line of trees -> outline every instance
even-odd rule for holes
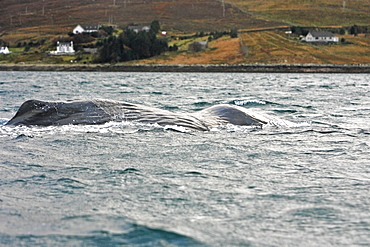
[[[364,33],[370,33],[370,26],[364,26],[352,25],[352,26],[337,28],[321,28],[321,30],[330,31],[330,32],[342,35],[347,34],[345,33],[351,34],[356,36],[357,34]],[[298,36],[301,35],[306,36],[310,30],[316,29],[313,27],[305,27],[297,26],[293,26],[289,29],[291,29],[292,33]]]
[[[229,31],[212,31],[208,33],[202,31],[193,35],[181,36],[177,37],[181,40],[195,38],[199,37],[203,37],[208,36],[208,40],[211,41],[211,40],[215,40],[225,35],[230,35],[231,38],[236,38],[238,34],[238,29],[232,29]]]
[[[349,34],[352,34],[356,36],[357,34],[364,33],[370,33],[370,26],[362,26],[354,25],[350,27],[349,28]]]
[[[159,55],[169,49],[167,40],[164,38],[157,38],[157,34],[160,29],[158,21],[154,21],[151,23],[151,27],[148,32],[144,31],[136,32],[132,30],[127,29],[118,36],[111,35],[107,38],[102,41],[96,45],[100,46],[99,51],[93,62],[100,63],[114,63],[147,58]]]

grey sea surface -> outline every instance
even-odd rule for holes
[[[370,74],[187,73],[116,73],[75,72],[0,72],[0,246],[370,246],[370,99]],[[229,125],[216,127],[210,131],[187,131],[150,124],[123,122],[110,122],[102,125],[33,127],[17,126],[5,126],[6,122],[13,117],[21,104],[30,99],[61,101],[84,99],[105,99],[125,101],[177,112],[193,112],[221,103],[238,105],[254,111],[295,123],[289,126],[265,126],[261,129]]]

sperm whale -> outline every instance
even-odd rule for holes
[[[36,100],[28,100],[21,105],[14,117],[7,122],[6,125],[19,126],[17,125],[32,126],[73,125],[83,125],[102,124],[112,121],[126,121],[144,123],[157,124],[161,126],[174,125],[196,130],[205,131],[209,130],[216,126],[229,124],[247,126],[253,126],[260,127],[269,122],[271,118],[259,114],[240,106],[225,104],[220,104],[192,113],[178,113],[170,111],[127,102],[108,100],[96,99],[94,100],[86,100],[59,102],[52,102]]]

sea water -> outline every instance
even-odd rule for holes
[[[370,103],[369,98],[370,74],[272,74],[224,73],[123,73],[61,72],[0,72],[0,246],[370,246],[370,240]],[[23,102],[30,99],[61,101],[96,98],[126,101],[178,112],[194,112],[219,103],[235,104],[257,112],[295,123],[288,127],[266,126],[260,129],[228,125],[206,131],[175,131],[155,124],[119,123],[85,126],[18,127],[4,126]]]

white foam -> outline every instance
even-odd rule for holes
[[[240,106],[248,105],[249,104],[253,103],[263,105],[267,104],[266,103],[266,102],[258,100],[234,100],[234,104]]]
[[[0,137],[10,136],[15,138],[22,135],[30,137],[50,135],[58,134],[63,133],[119,133],[128,134],[137,132],[141,129],[145,129],[149,130],[154,129],[165,129],[159,125],[153,124],[145,124],[133,122],[109,122],[99,125],[73,125],[51,126],[43,127],[45,126],[6,126],[4,125],[0,126]]]
[[[30,137],[49,135],[64,133],[107,133],[130,134],[143,130],[148,131],[154,130],[171,131],[175,131],[185,133],[193,132],[194,131],[185,127],[176,125],[170,125],[162,126],[155,124],[144,123],[123,121],[124,122],[116,122],[112,121],[99,125],[73,125],[51,126],[44,127],[42,126],[12,126],[0,125],[0,137],[16,137],[24,135]],[[312,124],[306,122],[296,123],[290,121],[277,118],[270,118],[267,124],[263,124],[262,129],[277,128],[292,128],[307,127]],[[261,128],[260,126],[245,126],[229,124],[224,125],[218,125],[213,127],[209,132],[249,132]]]
[[[225,125],[220,125],[216,126],[209,130],[212,132],[242,132],[240,133],[249,132],[257,129],[261,129],[260,128],[259,126],[246,126],[238,125],[229,124]]]
[[[262,126],[263,129],[274,128],[294,128],[307,127],[311,125],[311,124],[307,122],[295,123],[287,120],[277,119],[272,119],[266,124]]]
[[[171,130],[180,132],[184,133],[188,133],[192,131],[191,130],[185,127],[176,125],[166,125],[165,127],[164,125],[164,130]]]

